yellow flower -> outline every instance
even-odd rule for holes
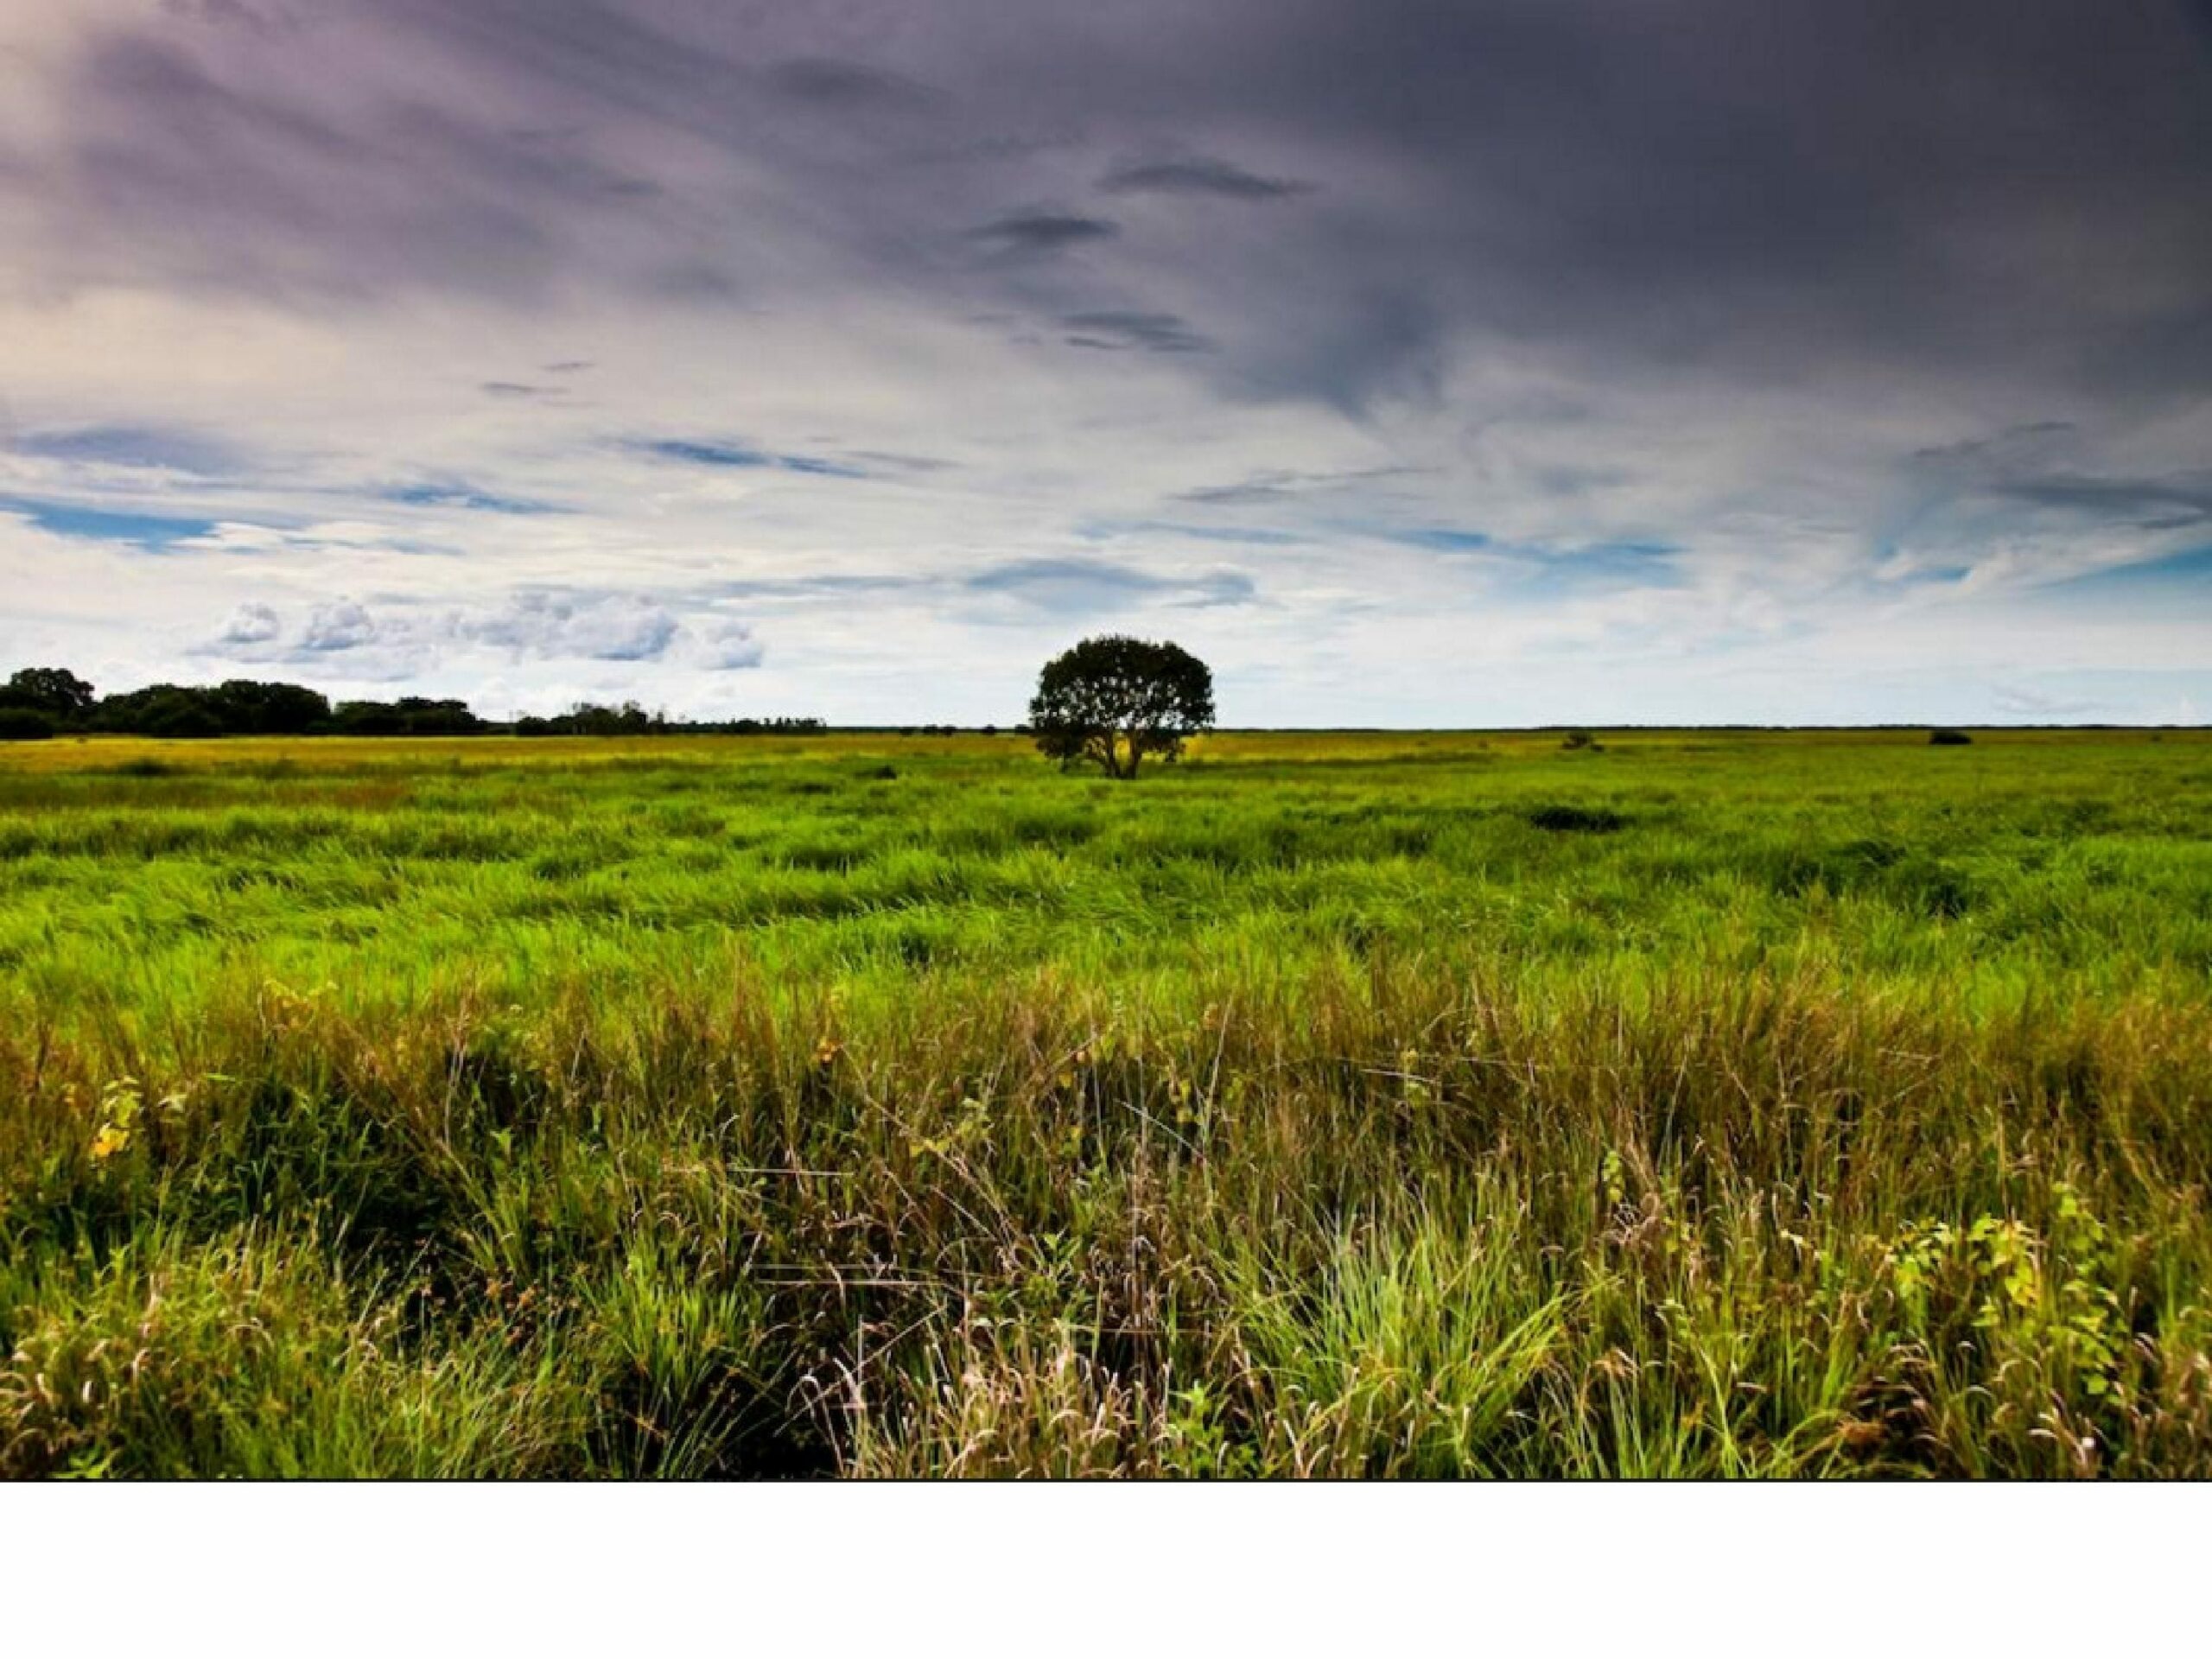
[[[130,1136],[129,1129],[107,1122],[102,1126],[92,1142],[90,1152],[95,1161],[103,1161],[128,1147]]]

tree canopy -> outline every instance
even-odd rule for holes
[[[94,686],[65,668],[32,667],[17,670],[0,690],[0,705],[35,710],[54,720],[65,721],[81,715],[93,705]]]
[[[1109,634],[1084,640],[1045,665],[1029,712],[1038,748],[1065,766],[1096,764],[1110,777],[1133,779],[1147,753],[1173,762],[1190,735],[1211,728],[1216,718],[1211,671],[1204,663],[1173,644]]]

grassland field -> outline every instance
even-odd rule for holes
[[[2212,1464],[2212,738],[2120,731],[1977,734],[1971,747],[1930,747],[1925,733],[1629,733],[1571,753],[1554,734],[1218,734],[1132,785],[1058,772],[1017,738],[69,741],[0,746],[0,1475],[2199,1475]]]

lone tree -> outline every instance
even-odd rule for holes
[[[1115,634],[1086,639],[1045,665],[1028,715],[1038,747],[1067,768],[1081,763],[1096,764],[1110,777],[1132,779],[1147,753],[1174,761],[1189,735],[1212,728],[1215,714],[1211,671],[1203,663],[1172,643],[1152,643]]]

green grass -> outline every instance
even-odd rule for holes
[[[1912,734],[1643,734],[1567,753],[1554,734],[1223,734],[1133,786],[1054,772],[1015,739],[64,741],[0,748],[0,1474],[2196,1474],[2212,1471],[2212,743],[2197,733],[1985,734],[1956,748]]]

